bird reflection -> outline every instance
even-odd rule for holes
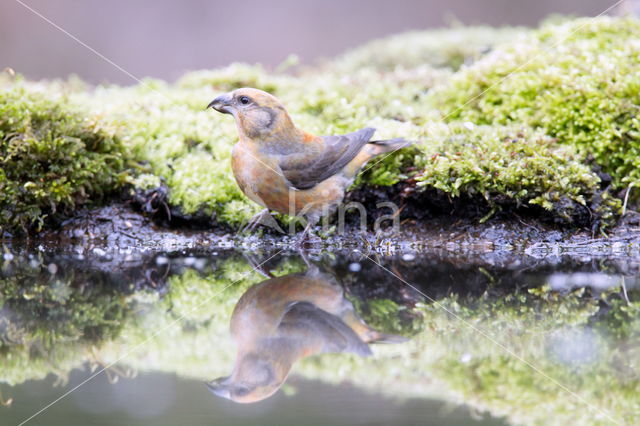
[[[324,353],[352,353],[364,356],[372,355],[368,343],[397,343],[407,341],[404,337],[381,333],[366,325],[357,315],[352,304],[344,296],[343,290],[330,275],[321,272],[317,267],[310,265],[306,272],[268,279],[249,288],[239,300],[232,315],[230,328],[237,347],[237,357],[231,375],[213,380],[206,384],[214,394],[242,403],[256,402],[271,396],[282,386],[295,362],[299,359],[312,355]]]

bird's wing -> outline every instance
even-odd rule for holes
[[[371,355],[371,351],[367,344],[340,318],[327,312],[308,302],[292,302],[287,306],[286,311],[278,328],[279,333],[297,341],[302,344],[308,344],[319,339],[324,353],[338,353],[349,352],[364,356]]]
[[[324,144],[322,151],[313,155],[292,154],[284,157],[280,163],[280,167],[286,179],[297,189],[307,189],[311,188],[342,170],[360,151],[364,145],[368,143],[375,132],[375,128],[365,128],[358,131],[344,135],[323,137]]]

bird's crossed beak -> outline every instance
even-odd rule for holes
[[[205,384],[213,394],[227,399],[231,399],[230,386],[230,377],[221,377]],[[215,106],[213,107],[218,110]]]
[[[212,108],[221,113],[231,114],[232,103],[232,99],[229,94],[225,94],[219,96],[212,101],[208,104],[207,108]]]

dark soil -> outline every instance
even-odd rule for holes
[[[402,219],[399,233],[386,233],[360,232],[357,227],[347,227],[346,233],[312,237],[301,244],[297,237],[259,230],[252,234],[224,232],[212,226],[204,230],[166,227],[159,225],[147,215],[141,213],[129,203],[121,203],[86,211],[65,222],[57,229],[44,232],[28,239],[14,239],[5,241],[5,246],[34,246],[62,250],[66,248],[85,253],[95,250],[106,253],[118,253],[128,250],[153,252],[200,249],[231,248],[258,250],[282,249],[295,251],[302,249],[311,253],[355,249],[372,253],[391,254],[408,251],[424,253],[446,253],[450,257],[470,264],[507,263],[521,259],[523,255],[536,259],[558,256],[597,257],[615,258],[619,257],[640,259],[640,214],[628,213],[605,235],[593,235],[589,229],[571,229],[514,214],[510,217],[498,214],[481,224],[475,216],[464,217],[442,214],[431,214],[420,219],[406,218]]]

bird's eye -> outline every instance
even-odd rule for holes
[[[240,387],[235,390],[235,395],[240,397],[248,395],[250,393],[250,389],[245,387]]]
[[[239,102],[244,105],[246,105],[250,103],[250,98],[246,96],[242,96],[239,98]]]

